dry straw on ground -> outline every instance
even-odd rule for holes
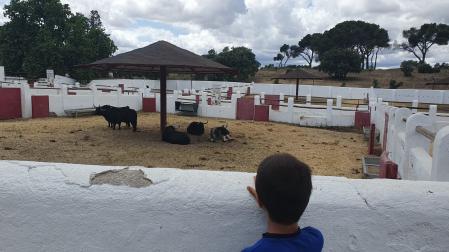
[[[332,130],[299,127],[291,125],[273,123],[226,120],[235,141],[224,143],[210,143],[205,135],[200,138],[192,137],[192,144],[187,146],[179,146],[161,142],[159,132],[159,114],[139,114],[138,133],[129,129],[115,130],[110,129],[102,117],[62,118],[4,121],[0,122],[0,160],[25,160],[90,164],[159,167],[168,167],[255,172],[258,164],[263,158],[273,153],[284,152],[292,154],[310,165],[315,175],[329,175],[361,178],[361,157],[365,154],[366,146],[362,135],[356,132],[344,132]],[[174,116],[169,116],[169,123],[180,125],[184,131],[190,121],[209,121],[206,129],[225,124],[225,120]]]

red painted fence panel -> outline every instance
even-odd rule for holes
[[[398,177],[398,165],[389,159],[388,154],[385,152],[382,153],[380,160],[379,177],[382,178],[393,179],[397,179]]]
[[[257,121],[269,121],[269,106],[267,105],[256,105],[255,107],[254,120]]]
[[[32,118],[44,118],[49,117],[49,97],[47,96],[34,96],[34,94],[31,98],[32,104]]]
[[[21,90],[18,88],[0,88],[0,120],[13,119],[20,118],[22,117],[21,98]]]
[[[238,98],[237,101],[237,120],[253,120],[254,118],[255,107],[254,104],[254,98],[250,97],[251,98]]]
[[[279,110],[280,100],[280,96],[278,95],[265,95],[265,105],[272,105],[272,109],[275,110]]]
[[[142,111],[145,112],[156,112],[156,98],[143,98],[143,106]]]
[[[355,127],[359,129],[361,129],[364,127],[369,127],[371,123],[370,122],[370,112],[368,111],[356,111],[355,114]]]

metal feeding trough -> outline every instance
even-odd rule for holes
[[[376,156],[368,155],[369,156],[365,156],[362,158],[363,166],[363,170],[364,178],[370,179],[374,178],[378,178],[379,176],[380,161],[380,157]]]

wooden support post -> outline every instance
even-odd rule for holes
[[[166,116],[167,110],[167,98],[166,93],[167,71],[167,67],[165,66],[160,66],[160,123],[161,137],[162,139],[163,132],[166,127],[167,121],[167,114]]]
[[[295,100],[298,100],[299,92],[299,79],[296,79],[296,93]]]
[[[369,143],[368,148],[368,153],[369,155],[373,155],[374,153],[375,137],[375,131],[376,129],[375,124],[371,124],[370,131]]]

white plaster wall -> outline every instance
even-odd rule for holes
[[[56,89],[40,88],[30,88],[30,94],[33,95],[56,95],[61,94],[61,89],[55,88]]]
[[[64,106],[63,97],[60,95],[49,95],[49,111],[50,113],[54,113],[58,116],[65,116]]]
[[[376,97],[381,98],[386,101],[411,102],[416,99],[421,103],[444,104],[449,104],[449,91],[435,90],[396,89],[376,89],[372,89]],[[344,99],[363,99],[367,98],[367,94],[370,93],[370,89],[366,88],[353,88],[345,87],[323,86],[303,85],[299,85],[299,96],[305,96],[310,94],[314,97],[331,98],[335,98],[340,95]],[[270,84],[256,83],[253,87],[253,93],[259,94],[263,92],[267,94],[277,94],[282,93],[290,96],[295,95],[296,89],[296,84]]]
[[[68,77],[57,75],[56,75],[54,80],[54,84],[55,86],[66,85],[75,85],[76,81],[76,80],[73,79]]]
[[[246,186],[252,183],[254,174],[246,173],[167,169],[151,169],[136,167],[130,169],[141,169],[155,183],[145,188],[130,188],[126,186],[89,185],[89,176],[105,170],[123,168],[114,167],[11,161],[0,161],[0,246],[3,251],[155,251],[239,251],[259,239],[265,230],[265,216],[246,191]],[[311,225],[321,230],[325,238],[324,251],[447,251],[449,232],[449,183],[384,180],[353,180],[340,177],[318,177],[313,178],[314,188],[309,206],[300,222],[303,227]]]
[[[88,85],[105,86],[118,87],[119,84],[124,84],[126,89],[127,88],[133,87],[142,88],[146,88],[146,86],[149,86],[149,88],[159,88],[159,81],[152,80],[138,79],[100,79],[98,80],[92,80]]]
[[[64,110],[76,109],[93,108],[95,103],[93,95],[63,95],[64,105]]]
[[[0,66],[0,82],[4,82],[5,80],[5,75],[4,66]]]
[[[101,85],[117,87],[120,84],[124,84],[126,88],[135,87],[142,88],[142,89],[147,87],[155,89],[159,89],[160,85],[159,80],[130,79],[102,79],[100,80],[92,80],[88,85]],[[217,83],[219,83],[221,87],[236,86],[240,84],[236,82],[225,82],[203,81],[179,80],[167,80],[167,90],[173,90],[194,89],[199,90],[211,88]]]
[[[201,108],[201,116],[210,117],[220,118],[229,119],[236,119],[236,107],[231,104],[221,105],[222,106],[212,105],[205,105],[200,104]]]

